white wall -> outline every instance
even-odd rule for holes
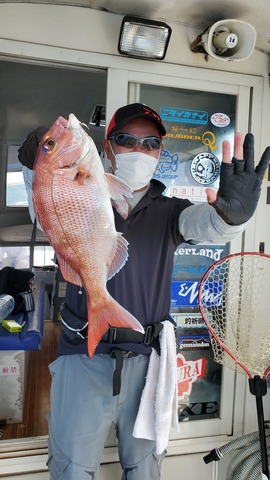
[[[162,465],[161,476],[161,480],[187,480],[199,478],[201,480],[226,480],[226,471],[232,455],[227,455],[218,462],[210,463],[206,465],[203,460],[203,456],[207,453],[192,454],[192,453],[185,455],[170,455],[166,457]],[[50,480],[49,472],[44,470],[46,470],[45,461],[45,456],[43,460],[38,456],[36,460],[34,456],[31,458],[22,459],[15,469],[11,467],[14,462],[10,462],[10,468],[7,467],[7,461],[5,466],[1,468],[1,460],[0,463],[0,478],[4,480]],[[119,480],[121,477],[121,468],[119,463],[115,463],[102,464],[98,474],[98,480]],[[12,470],[15,474],[11,474]]]

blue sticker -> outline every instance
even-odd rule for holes
[[[171,307],[180,307],[187,306],[191,307],[198,306],[198,293],[200,282],[198,281],[171,281]],[[219,281],[220,282],[210,282],[206,285],[203,290],[201,299],[201,303],[206,306],[214,306],[216,307],[222,305],[223,289],[223,282]]]
[[[167,172],[171,173],[175,173],[177,170],[180,159],[179,158],[179,154],[175,153],[171,155],[169,151],[165,149],[163,149],[155,174],[158,173],[163,174]]]
[[[222,245],[207,244],[201,245],[203,244],[192,245],[185,243],[178,246],[174,254],[174,263],[172,280],[181,280],[198,281],[213,263],[218,261],[229,253],[229,248],[228,244]]]
[[[200,281],[171,281],[171,307],[180,306],[198,306],[198,292]]]
[[[195,124],[206,125],[208,122],[208,114],[206,111],[194,110],[178,108],[168,107],[165,106],[160,108],[160,115],[163,121],[176,122],[188,123]]]

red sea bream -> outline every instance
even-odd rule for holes
[[[84,287],[87,295],[88,319],[88,353],[91,358],[101,338],[110,326],[131,328],[143,332],[142,326],[133,316],[111,297],[106,288],[106,282],[122,268],[128,257],[128,243],[121,234],[116,232],[111,200],[131,195],[131,189],[116,176],[105,173],[99,154],[93,141],[83,128],[75,115],[70,114],[68,121],[60,116],[43,138],[39,146],[34,166],[33,199],[36,216],[56,254],[63,277],[68,281]]]

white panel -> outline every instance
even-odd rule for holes
[[[0,391],[0,418],[1,422],[12,423],[18,423],[22,421],[24,396],[25,387],[26,369],[25,351],[0,351],[0,382],[1,386]]]
[[[110,68],[109,67],[107,77],[107,98],[106,115],[107,125],[110,120],[112,116],[118,108],[127,103],[128,91],[128,73],[126,70],[122,70]]]
[[[226,470],[231,457],[230,455],[225,456],[217,465],[215,462],[208,464],[204,463],[203,457],[210,452],[202,449],[199,453],[179,455],[167,455],[162,463],[161,474],[161,480],[187,480],[191,479],[210,480],[226,480]],[[36,461],[34,456],[30,459],[26,460],[29,470],[22,468],[21,475],[19,468],[16,475],[8,474],[9,469],[3,466],[0,471],[0,478],[4,480],[50,480],[49,472],[44,469],[40,469],[42,465],[38,455]],[[122,470],[119,463],[115,462],[101,465],[98,476],[98,480],[119,480],[121,476]],[[209,448],[216,448],[215,445]]]

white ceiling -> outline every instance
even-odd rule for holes
[[[169,23],[172,28],[175,23],[199,29],[198,34],[208,27],[219,20],[235,18],[252,24],[255,28],[257,32],[257,38],[256,49],[270,53],[270,0],[188,0],[185,2],[182,0],[71,0],[53,1],[49,0],[21,2],[17,0],[12,0],[6,1],[0,0],[0,3],[26,3],[57,4],[77,6],[104,10],[110,12],[124,15],[129,14],[151,19],[161,20]]]

